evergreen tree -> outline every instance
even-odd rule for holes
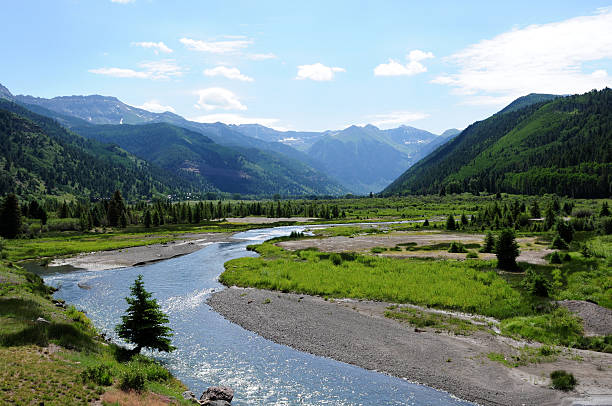
[[[537,201],[534,201],[534,202],[530,210],[530,214],[532,218],[540,218],[541,216],[541,214]]]
[[[109,225],[114,227],[118,226],[122,215],[126,210],[124,202],[120,192],[116,190],[113,195],[112,199],[110,201],[108,206],[107,217]]]
[[[144,220],[143,220],[145,228],[150,228],[152,223],[152,220],[150,211],[147,209],[144,216]]]
[[[452,214],[448,216],[446,224],[446,229],[449,230],[455,230],[456,228],[456,224],[453,216]]]
[[[15,238],[20,233],[22,224],[21,213],[19,202],[15,194],[12,193],[7,195],[0,209],[0,236],[7,238]]]
[[[599,215],[601,217],[605,217],[610,216],[611,213],[610,212],[607,201],[602,202],[602,206]]]
[[[464,213],[462,213],[461,218],[461,224],[465,226],[466,225],[468,224],[468,220]]]
[[[481,252],[486,253],[493,253],[495,249],[495,239],[493,234],[490,230],[486,235],[485,237],[483,249],[482,247]]]
[[[122,323],[117,325],[115,329],[119,336],[128,342],[136,345],[134,352],[138,354],[144,348],[167,352],[171,352],[176,348],[171,345],[172,328],[164,325],[169,322],[168,317],[161,310],[155,298],[153,298],[151,293],[145,290],[142,275],[139,275],[130,289],[131,291],[131,297],[125,298],[129,306],[126,311],[126,315],[122,316]]]
[[[519,254],[518,245],[515,240],[515,236],[513,231],[505,228],[501,233],[496,243],[496,254],[498,261],[498,268],[511,271],[517,269],[516,258]]]

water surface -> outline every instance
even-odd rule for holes
[[[459,400],[446,393],[421,385],[326,358],[315,356],[269,341],[226,320],[206,304],[207,297],[213,292],[224,288],[217,280],[225,262],[234,258],[257,255],[246,250],[247,245],[295,231],[302,231],[304,227],[277,227],[279,228],[253,230],[235,235],[241,242],[215,243],[189,255],[140,267],[98,271],[59,269],[50,268],[42,275],[47,283],[60,289],[55,296],[68,302],[85,311],[99,330],[118,340],[113,330],[127,306],[124,297],[129,295],[129,288],[139,273],[143,275],[146,289],[152,291],[163,309],[168,315],[174,332],[173,343],[178,349],[170,354],[156,353],[152,355],[164,362],[171,371],[198,395],[209,386],[223,384],[231,386],[235,391],[234,405],[467,405],[472,403]]]

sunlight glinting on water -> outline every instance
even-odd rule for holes
[[[235,235],[241,242],[211,244],[193,254],[141,267],[99,271],[78,270],[74,272],[52,273],[45,276],[46,283],[60,288],[56,295],[86,312],[98,329],[114,340],[119,341],[113,330],[127,306],[124,299],[129,293],[129,288],[138,274],[143,274],[146,289],[151,291],[169,317],[174,332],[173,343],[178,349],[170,354],[159,353],[151,354],[166,364],[168,368],[192,390],[198,394],[210,386],[219,384],[230,385],[235,391],[234,405],[465,405],[470,403],[457,399],[444,392],[333,360],[308,354],[269,341],[226,320],[205,303],[211,293],[224,288],[218,281],[224,263],[233,258],[258,255],[245,249],[248,244],[288,234],[292,231],[303,231],[305,227],[282,227],[271,229],[252,230]]]

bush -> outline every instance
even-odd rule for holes
[[[142,355],[135,355],[132,359],[128,364],[128,368],[142,372],[144,375],[146,380],[149,381],[158,382],[167,381],[172,378],[172,374],[163,366],[154,360],[150,358],[146,357]]]
[[[577,383],[577,381],[573,374],[567,372],[563,370],[557,370],[552,372],[550,376],[552,383],[552,388],[565,391],[573,390]]]
[[[458,242],[451,242],[451,243],[448,250],[449,253],[463,253],[467,252],[465,248],[462,243]]]
[[[466,258],[473,259],[478,258],[478,254],[474,251],[469,251],[466,256]]]
[[[113,376],[111,367],[108,365],[102,364],[88,367],[81,373],[82,382],[93,382],[99,385],[106,386],[112,385],[113,381]]]
[[[551,313],[535,316],[519,317],[510,318],[502,321],[501,328],[503,334],[520,337],[541,342],[547,344],[570,346],[574,346],[580,343],[583,338],[583,328],[581,320],[571,314],[566,308],[560,307],[555,310]]]
[[[538,273],[531,268],[526,271],[522,284],[531,294],[541,297],[548,297],[550,289],[550,283],[543,275]]]
[[[373,247],[371,250],[372,253],[381,253],[387,250],[385,249],[387,248],[381,247]]]
[[[551,248],[556,249],[567,250],[568,246],[566,242],[561,236],[557,234],[553,240],[552,245],[551,243]]]
[[[134,390],[140,393],[145,387],[146,377],[143,371],[136,367],[132,367],[124,372],[121,378],[120,384],[120,388],[125,391]]]
[[[607,235],[612,234],[612,217],[602,217],[600,221],[600,229],[601,233]]]
[[[342,264],[342,258],[339,254],[335,253],[333,253],[330,255],[330,259],[332,263],[336,266],[338,266]]]
[[[565,253],[563,257],[563,261],[568,262],[572,260],[571,255],[569,253]]]
[[[567,243],[569,244],[573,239],[574,234],[574,230],[571,225],[563,221],[559,221],[556,226],[558,235]]]
[[[561,258],[558,252],[556,251],[551,254],[549,262],[551,263],[549,264],[561,264],[562,262]]]

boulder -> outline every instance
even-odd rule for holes
[[[36,320],[37,323],[42,324],[49,324],[51,323],[47,320],[41,317],[38,317]]]
[[[198,403],[198,401],[195,395],[192,391],[186,391],[182,393],[182,397],[186,400],[191,401],[195,403]]]
[[[201,405],[206,406],[231,406],[231,403],[225,400],[202,400],[198,403]]]
[[[216,404],[212,403],[202,403],[202,401],[224,401],[228,402],[228,404],[232,401],[234,394],[233,390],[229,387],[225,386],[214,386],[208,388],[202,395],[200,399],[200,403],[203,404],[218,406],[222,406],[223,403]]]

